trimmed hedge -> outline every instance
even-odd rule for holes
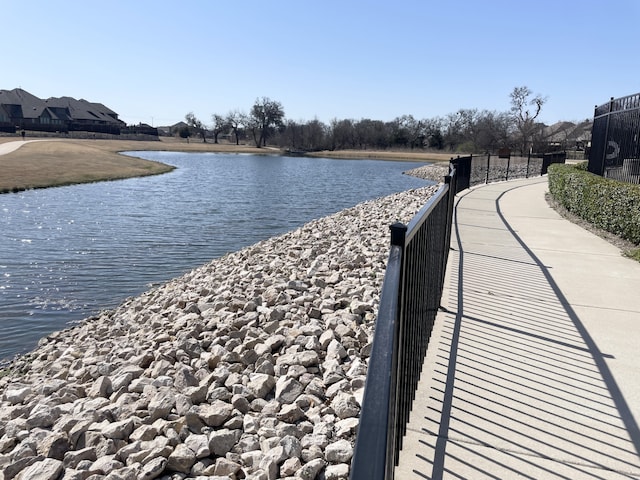
[[[584,165],[553,164],[548,169],[549,190],[554,199],[571,212],[597,227],[619,236],[635,244],[640,246],[640,185],[635,185],[604,178],[590,173],[584,169]]]

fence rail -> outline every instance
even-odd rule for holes
[[[351,475],[352,480],[393,478],[393,470],[396,464],[427,347],[441,298],[450,240],[451,224],[457,177],[455,168],[451,168],[451,172],[446,181],[408,225],[398,224],[391,225],[391,248],[382,289],[374,341],[369,366]]]
[[[458,192],[472,186],[518,178],[527,178],[546,174],[549,166],[554,163],[566,163],[566,151],[541,154],[530,154],[526,156],[513,156],[502,158],[497,155],[487,154],[458,157]]]
[[[372,352],[370,358],[355,450],[351,468],[351,480],[372,480],[393,479],[394,473],[426,352],[441,298],[450,242],[454,198],[458,192],[477,184],[545,174],[551,163],[564,163],[567,155],[563,152],[536,156],[501,158],[489,155],[460,157],[451,160],[450,173],[445,179],[445,183],[411,221],[408,225],[398,223],[391,226],[391,247],[382,289]]]
[[[640,184],[640,142],[638,142],[638,133],[640,129],[640,93],[616,99],[612,98],[609,102],[595,108],[592,132],[592,145],[590,150],[588,170],[594,174],[630,183]]]

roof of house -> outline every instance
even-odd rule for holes
[[[4,90],[0,90],[0,104],[9,105],[9,114],[15,117],[26,118],[39,118],[44,110],[47,108],[45,103],[40,99],[22,89],[17,88],[10,91]]]
[[[589,140],[591,133],[592,122],[587,120],[576,125],[574,122],[559,122],[544,128],[544,137],[550,142],[577,141]]]
[[[79,101],[89,103],[93,108],[105,114],[114,118],[117,118],[118,114],[101,103],[91,102],[87,102],[86,100],[82,99]]]
[[[99,109],[93,104],[85,100],[78,100],[72,97],[64,96],[66,97],[52,97],[46,100],[46,105],[55,108],[66,108],[71,119],[76,120],[96,121],[100,122],[111,123],[118,120],[117,119],[105,113]]]
[[[79,100],[72,97],[62,97],[43,100],[19,88],[11,90],[0,90],[0,105],[4,105],[4,110],[13,118],[35,119],[44,116],[69,121],[80,120],[103,123],[125,123],[117,118],[117,113],[102,104],[89,102],[83,99]]]

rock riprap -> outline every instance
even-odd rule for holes
[[[438,163],[430,164],[415,168],[404,172],[405,174],[426,180],[433,181],[439,183],[443,182],[444,177],[449,174],[449,165],[441,162],[442,163]]]
[[[225,256],[72,327],[44,338],[35,350],[13,361],[0,380],[0,478],[25,480],[170,479],[267,479],[284,478],[333,480],[348,477],[379,298],[389,247],[389,225],[396,221],[408,222],[438,187],[429,186],[366,202]]]

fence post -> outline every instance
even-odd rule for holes
[[[404,343],[406,325],[405,316],[405,281],[406,241],[407,225],[399,222],[390,225],[391,235],[391,245],[401,248],[401,256],[397,302],[397,313],[394,331],[393,354],[391,380],[392,389],[390,393],[391,398],[389,414],[389,424],[388,437],[392,443],[391,451],[387,450],[387,478],[393,478],[393,469],[397,463],[403,435],[402,428],[400,424],[403,407],[401,395],[406,389],[406,375],[399,375],[403,365],[402,351],[401,347]]]
[[[399,310],[398,302],[401,283],[402,268],[407,227],[400,222],[390,226],[391,234],[391,246],[381,294],[375,335],[370,357],[359,427],[354,454],[351,465],[350,480],[393,479],[396,455],[397,409],[398,390],[397,386]]]
[[[391,245],[395,245],[404,248],[405,244],[406,234],[407,230],[407,226],[399,222],[390,225],[391,235]]]
[[[485,184],[488,184],[489,182],[490,163],[490,153],[487,153],[487,162],[486,173]]]
[[[614,98],[615,97],[611,97],[609,104],[609,110],[607,114],[605,132],[603,153],[602,154],[602,160],[601,164],[602,166],[600,175],[604,177],[606,168],[606,157],[608,148],[610,120],[613,108]]]
[[[451,232],[453,216],[453,209],[455,200],[456,190],[455,183],[456,185],[456,173],[454,169],[452,173],[452,168],[450,165],[450,173],[444,177],[445,184],[449,186],[447,201],[447,214],[445,229],[444,249],[446,253],[442,259],[443,263],[442,267],[444,273],[445,272],[448,259],[448,254],[450,247]],[[453,172],[453,178],[451,177]]]

